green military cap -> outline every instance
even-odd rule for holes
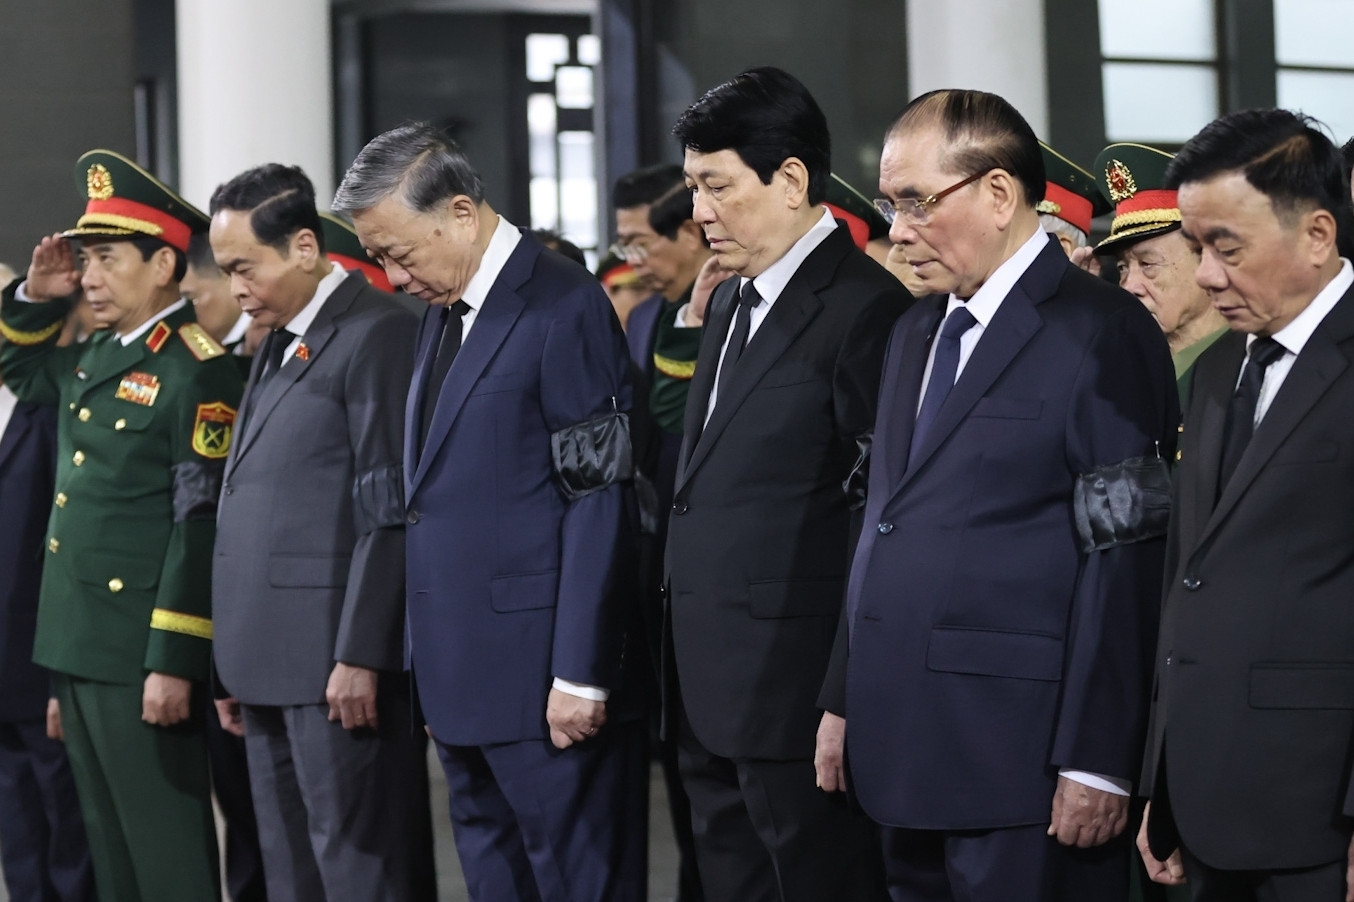
[[[334,214],[320,211],[320,216],[326,255],[330,261],[349,271],[358,271],[363,273],[374,287],[390,293],[393,289],[383,269],[371,261],[352,226]]]
[[[1111,208],[1098,189],[1095,177],[1060,154],[1044,142],[1040,141],[1046,177],[1045,199],[1037,205],[1037,212],[1051,214],[1065,221],[1089,235],[1093,218],[1109,212]]]
[[[1095,165],[1096,170],[1103,178],[1101,189],[1115,206],[1115,214],[1109,236],[1097,246],[1097,251],[1114,252],[1138,241],[1179,228],[1181,220],[1176,191],[1166,188],[1165,173],[1174,155],[1145,145],[1130,143],[1118,143],[1106,147],[1098,156]]]
[[[87,198],[87,207],[75,227],[63,233],[65,237],[102,237],[125,238],[140,236],[154,237],[186,253],[191,235],[207,231],[209,224],[208,217],[134,162],[113,151],[99,149],[87,152],[78,159],[75,169],[77,191]]]
[[[825,204],[832,212],[834,216],[845,221],[857,246],[863,249],[870,240],[887,237],[889,224],[870,200],[834,173],[830,177],[826,193]]]

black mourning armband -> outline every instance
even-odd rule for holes
[[[847,496],[851,510],[863,510],[866,500],[869,477],[869,467],[872,450],[873,431],[867,431],[856,438],[858,456],[842,486],[843,492]]]
[[[403,488],[403,470],[401,464],[390,464],[359,473],[353,482],[353,494],[355,527],[358,535],[366,535],[380,528],[403,525],[405,517],[405,508]]]
[[[1077,528],[1083,551],[1088,553],[1161,536],[1166,533],[1170,510],[1170,474],[1166,462],[1156,457],[1139,457],[1100,467],[1077,478],[1074,490],[1074,509]]]
[[[562,491],[567,499],[572,501],[631,478],[633,471],[633,456],[630,437],[628,413],[616,411],[594,419],[556,431],[551,436],[553,465]]]
[[[223,481],[225,460],[190,460],[172,465],[173,478],[172,499],[174,522],[183,522],[192,519],[211,519],[215,517]]]

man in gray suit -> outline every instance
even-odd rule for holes
[[[414,835],[418,805],[426,806],[426,786],[410,776],[427,771],[411,732],[408,686],[402,675],[404,512],[402,492],[403,402],[410,382],[417,318],[395,299],[327,261],[312,185],[301,169],[270,164],[243,173],[218,188],[210,201],[212,251],[246,313],[272,330],[255,357],[223,484],[213,571],[215,660],[221,688],[231,697],[217,701],[224,727],[244,732],[270,899],[403,902],[414,897],[429,846]]]

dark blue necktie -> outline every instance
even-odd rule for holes
[[[960,338],[978,322],[965,307],[959,306],[948,314],[935,341],[935,352],[925,394],[916,418],[911,445],[912,451],[920,447],[957,378],[960,355]]]
[[[464,327],[464,316],[471,308],[465,301],[459,300],[439,311],[440,336],[436,353],[426,378],[420,421],[420,434],[419,449],[425,444],[439,395],[453,361],[461,346]]]
[[[1225,488],[1253,434],[1255,416],[1266,369],[1285,353],[1285,348],[1270,337],[1256,339],[1252,344],[1237,387],[1232,398],[1224,430],[1224,443],[1219,476],[1218,495]]]

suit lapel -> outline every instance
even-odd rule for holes
[[[686,484],[694,448],[698,443],[703,431],[710,395],[713,389],[720,353],[736,307],[735,299],[740,281],[734,276],[716,287],[710,300],[702,339],[698,350],[697,361],[689,389],[684,417],[683,440],[679,455],[675,491],[679,491]]]
[[[1185,548],[1191,548],[1212,514],[1217,500],[1217,488],[1225,424],[1231,398],[1245,354],[1245,335],[1234,333],[1221,338],[1219,352],[1196,363],[1194,375],[1194,390],[1197,400],[1189,412],[1190,416],[1185,425],[1186,435],[1198,437],[1190,441],[1191,447],[1182,454],[1181,462],[1196,478],[1181,481],[1180,508],[1180,526]]]
[[[359,292],[367,283],[359,272],[348,276],[323,303],[315,318],[301,339],[308,352],[305,360],[294,354],[259,392],[257,382],[261,369],[261,362],[257,360],[251,368],[251,387],[248,419],[244,423],[245,431],[236,461],[247,453],[254,443],[262,428],[282,399],[301,378],[311,370],[336,331],[335,322],[345,314]]]
[[[529,277],[542,247],[525,236],[518,244],[489,291],[449,369],[440,390],[425,444],[418,459],[417,467],[409,487],[412,493],[419,486],[439,448],[443,444],[474,386],[502,345],[525,308],[526,302],[517,290]],[[424,346],[415,378],[421,379],[436,349]],[[410,393],[421,400],[421,390]]]
[[[1227,516],[1264,466],[1335,381],[1348,368],[1349,360],[1322,323],[1313,333],[1292,366],[1245,449],[1206,526],[1200,541],[1205,541]],[[1336,321],[1332,325],[1344,335],[1350,335],[1342,308],[1354,309],[1354,288],[1327,317]]]
[[[872,479],[876,475],[885,481],[878,484],[878,491],[890,490],[897,486],[906,472],[908,453],[919,403],[921,383],[929,351],[929,343],[942,321],[947,300],[945,295],[936,295],[918,302],[931,308],[912,322],[901,338],[897,355],[899,362],[897,376],[882,385],[878,410],[887,413],[887,428],[876,432],[871,458],[879,464],[871,468]]]

